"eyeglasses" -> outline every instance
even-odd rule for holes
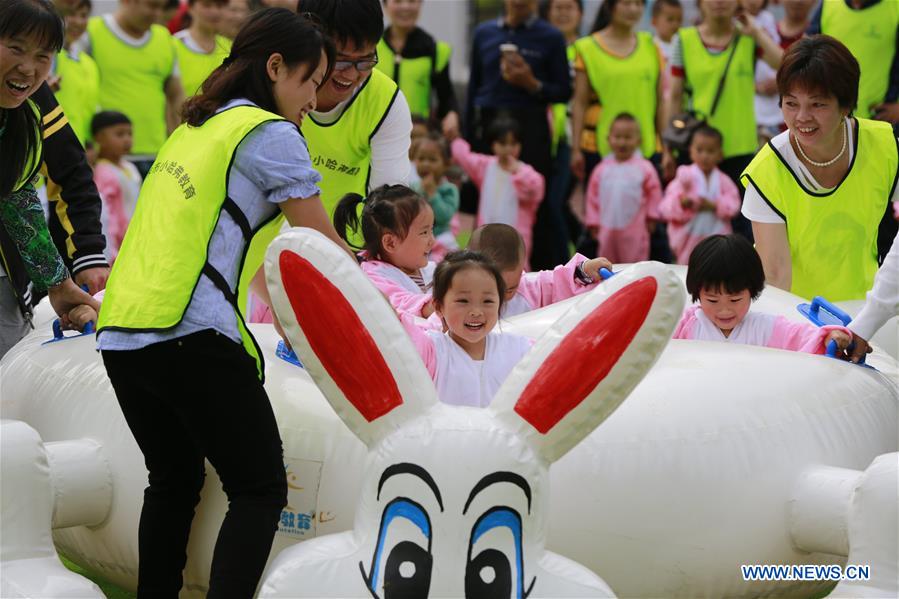
[[[357,60],[338,60],[334,62],[334,71],[343,71],[348,69],[352,66],[354,66],[358,72],[368,72],[372,70],[378,62],[377,57],[373,58],[369,58]]]

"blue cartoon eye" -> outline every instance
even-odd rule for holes
[[[393,500],[386,506],[382,515],[378,538],[369,573],[367,577],[360,562],[360,567],[368,587],[374,596],[386,599],[407,598],[424,598],[428,597],[433,561],[431,550],[432,531],[429,518],[423,507],[410,499],[400,497]]]
[[[468,559],[465,575],[465,596],[470,599],[485,597],[526,599],[533,587],[534,579],[525,590],[522,545],[522,529],[521,518],[518,512],[508,507],[496,506],[484,513],[473,526],[468,553]]]

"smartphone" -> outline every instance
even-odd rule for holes
[[[504,43],[499,46],[500,50],[502,54],[509,53],[518,53],[518,45],[511,43]]]

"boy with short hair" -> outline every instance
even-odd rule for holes
[[[101,224],[107,241],[106,255],[111,265],[115,259],[136,206],[142,180],[137,168],[124,157],[132,151],[132,123],[125,114],[106,110],[95,115],[91,124],[91,134],[98,148],[98,160],[94,170],[94,180],[102,200]]]

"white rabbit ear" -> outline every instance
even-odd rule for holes
[[[650,369],[668,342],[683,310],[685,294],[682,282],[670,270],[659,264],[646,262],[635,265],[607,280],[585,295],[548,330],[515,368],[498,392],[491,406],[499,418],[529,440],[549,463],[556,461],[609,417]]]
[[[322,234],[312,229],[294,228],[278,237],[267,249],[265,261],[266,279],[274,310],[296,354],[339,416],[360,439],[370,446],[437,401],[436,391],[422,360],[391,307],[350,256]]]

